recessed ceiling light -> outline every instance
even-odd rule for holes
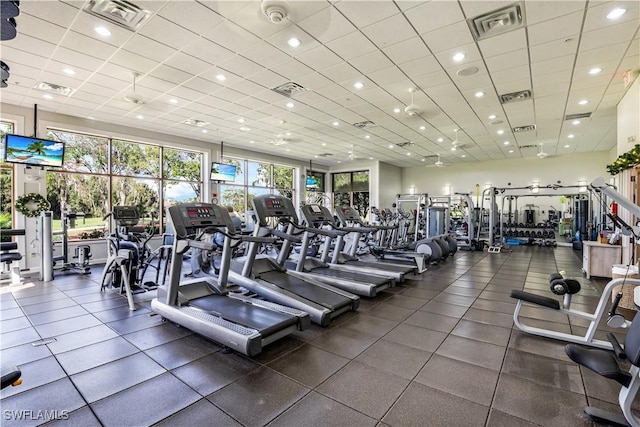
[[[423,162],[427,160],[424,158],[421,159],[422,163]]]
[[[393,112],[396,113],[396,114],[401,112],[401,109],[396,107],[397,108],[394,108]]]
[[[204,134],[208,133],[208,130],[207,129],[203,129],[202,132],[202,133],[206,133]]]
[[[466,56],[465,54],[460,52],[455,54],[452,59],[457,62],[460,62],[466,58]]]
[[[437,142],[441,142],[439,143],[443,142],[443,137],[442,139],[441,137],[437,139]]]
[[[504,134],[504,130],[501,129],[497,131],[497,134],[500,135]]]
[[[407,156],[411,156],[411,152],[407,152],[406,154]]]
[[[339,122],[337,121],[335,121],[331,124],[333,124],[333,126],[339,126]]]
[[[100,26],[94,28],[94,31],[101,36],[106,37],[110,36],[112,34],[110,30],[105,27]]]
[[[475,93],[475,97],[480,98],[484,96],[485,94],[484,92],[480,91]]]
[[[286,151],[289,152],[290,152],[290,149],[287,148]]]
[[[340,164],[342,162],[338,160],[337,163]]]
[[[243,118],[239,118],[237,119],[239,123],[245,123],[245,119]]]
[[[223,74],[219,74],[215,76],[216,79],[220,81],[224,81],[226,80],[226,76]]]
[[[250,140],[249,142],[250,144],[254,144],[256,142],[254,140]]]
[[[243,126],[239,128],[242,131],[247,132],[251,131],[251,128],[244,126]]]
[[[291,109],[292,108],[296,105],[292,102],[288,102],[286,105],[287,107]]]
[[[585,105],[589,103],[589,101],[587,100],[581,100],[577,103],[580,105]]]
[[[354,87],[359,90],[360,88],[361,90],[364,86],[364,83],[363,83],[359,81],[354,83]]]
[[[142,115],[137,115],[136,118],[142,120],[144,119],[144,116]]]
[[[497,116],[493,114],[491,115],[490,116],[489,114],[488,119],[492,120],[496,119]]]
[[[87,116],[86,119],[91,120],[95,120],[95,118],[91,116]]]
[[[467,156],[464,154],[462,154],[461,157],[464,158]]]
[[[373,160],[374,158],[373,157],[369,157],[369,160]]]
[[[328,145],[324,142],[320,145],[324,146]]]
[[[451,147],[451,151],[456,151],[456,147]]]
[[[570,134],[566,136],[571,139],[575,137],[575,135],[574,134]]]
[[[602,68],[597,67],[593,67],[595,68],[590,69],[588,73],[591,75],[595,75],[600,73],[601,71],[602,73]]]
[[[510,144],[510,142],[508,141],[504,141],[503,144],[504,145],[506,146]]]
[[[565,148],[570,148],[570,145],[569,144],[565,144],[564,147]]]
[[[617,19],[624,15],[627,11],[626,9],[622,8],[616,8],[609,12],[606,16],[608,19],[613,20]]]
[[[75,75],[76,73],[73,69],[69,68],[65,68],[62,70],[64,74],[71,75]]]
[[[318,158],[320,156],[316,155],[315,154],[314,158]]]
[[[394,147],[393,143],[392,145],[391,143],[388,147],[388,148],[393,149]]]
[[[514,152],[514,150],[510,150],[507,152],[512,153]]]
[[[364,138],[366,139],[370,139],[370,135],[365,135]]]
[[[572,121],[573,126],[574,125],[577,125],[581,123],[581,121],[579,120],[576,120]]]
[[[290,132],[286,132],[285,134],[286,136],[290,136],[293,134]]]
[[[172,104],[177,104],[178,102],[178,100],[174,98],[173,98],[168,101]]]
[[[421,127],[420,125],[419,130],[425,130],[426,128],[424,125],[422,126]]]
[[[294,37],[288,40],[288,45],[295,48],[300,46],[301,45],[301,41],[298,39]]]
[[[48,94],[44,94],[42,97],[45,99],[50,100],[54,99],[53,98],[53,96]]]

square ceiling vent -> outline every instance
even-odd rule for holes
[[[590,117],[592,113],[590,112],[585,113],[569,114],[565,116],[565,120],[573,120],[589,118]]]
[[[199,127],[200,128],[208,125],[210,123],[208,122],[196,119],[187,119],[183,121],[180,123],[185,124],[191,126]]]
[[[480,40],[517,29],[523,27],[525,22],[524,11],[523,5],[519,2],[476,17],[468,19],[468,24],[476,40]]]
[[[376,125],[374,122],[370,121],[363,121],[361,122],[353,123],[353,127],[354,126],[357,128],[362,129],[375,127]]]
[[[520,133],[525,132],[532,131],[536,129],[536,125],[534,124],[530,124],[532,125],[528,125],[513,127],[512,130],[515,133]]]
[[[141,23],[150,16],[150,12],[141,8],[134,4],[125,0],[90,0],[84,10],[92,15],[97,16],[112,23],[133,31],[137,30]]]
[[[287,97],[292,97],[297,94],[308,90],[298,83],[292,82],[288,82],[271,89],[273,91]]]
[[[527,100],[532,98],[532,93],[530,89],[521,91],[510,93],[499,95],[499,98],[502,104],[514,102]]]
[[[74,93],[75,89],[68,87],[60,85],[50,83],[46,82],[37,82],[33,87],[34,89],[52,93],[55,94],[69,97]]]

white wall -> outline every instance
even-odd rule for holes
[[[619,103],[617,107],[617,156],[623,154],[633,148],[635,144],[640,144],[640,78],[636,78],[634,83],[630,86],[625,95]]]
[[[380,162],[379,165],[378,193],[379,205],[372,204],[372,206],[381,207],[379,206],[386,207],[391,206],[396,200],[398,194],[403,192],[402,189],[402,168]]]

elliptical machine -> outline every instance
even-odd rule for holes
[[[154,235],[153,224],[149,231],[137,226],[140,219],[137,209],[133,206],[115,206],[112,212],[106,215],[104,219],[112,218],[115,223],[114,233],[106,237],[108,248],[108,257],[101,278],[101,290],[103,291],[108,288],[118,289],[121,294],[126,294],[131,310],[135,310],[132,295],[157,289],[157,285],[160,268],[160,257],[157,265],[153,265],[153,261],[158,255],[150,249],[149,242]],[[149,266],[156,270],[155,281],[144,281]]]

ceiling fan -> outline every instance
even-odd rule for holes
[[[421,108],[416,104],[414,102],[414,95],[415,89],[410,87],[409,91],[411,94],[411,104],[407,105],[404,110],[406,114],[410,116],[411,117],[418,115],[422,112]]]
[[[132,77],[132,91],[125,94],[124,100],[132,104],[139,106],[146,104],[146,100],[141,95],[136,92],[136,80],[141,74],[135,71],[131,73]]]
[[[545,152],[543,147],[543,143],[539,143],[538,146],[538,150],[537,157],[540,159],[544,159],[548,157],[549,155],[549,154]]]
[[[463,145],[463,143],[462,142],[458,140],[458,129],[455,129],[455,139],[453,140],[451,145],[452,145],[451,151],[456,151],[457,148],[461,148]]]
[[[276,138],[271,140],[267,141],[268,144],[276,146],[284,145],[296,141],[292,138],[289,138],[290,134],[290,133],[286,132],[285,129],[285,123],[286,123],[283,119],[281,122],[282,128],[280,133],[276,134]]]
[[[351,144],[351,149],[348,153],[348,160],[350,161],[354,161],[367,160],[367,158],[358,156],[356,153],[354,144]]]
[[[435,163],[427,165],[426,167],[446,167],[450,166],[446,164],[441,160],[441,156],[439,154],[435,156],[427,156],[430,157],[437,157],[437,161]]]

